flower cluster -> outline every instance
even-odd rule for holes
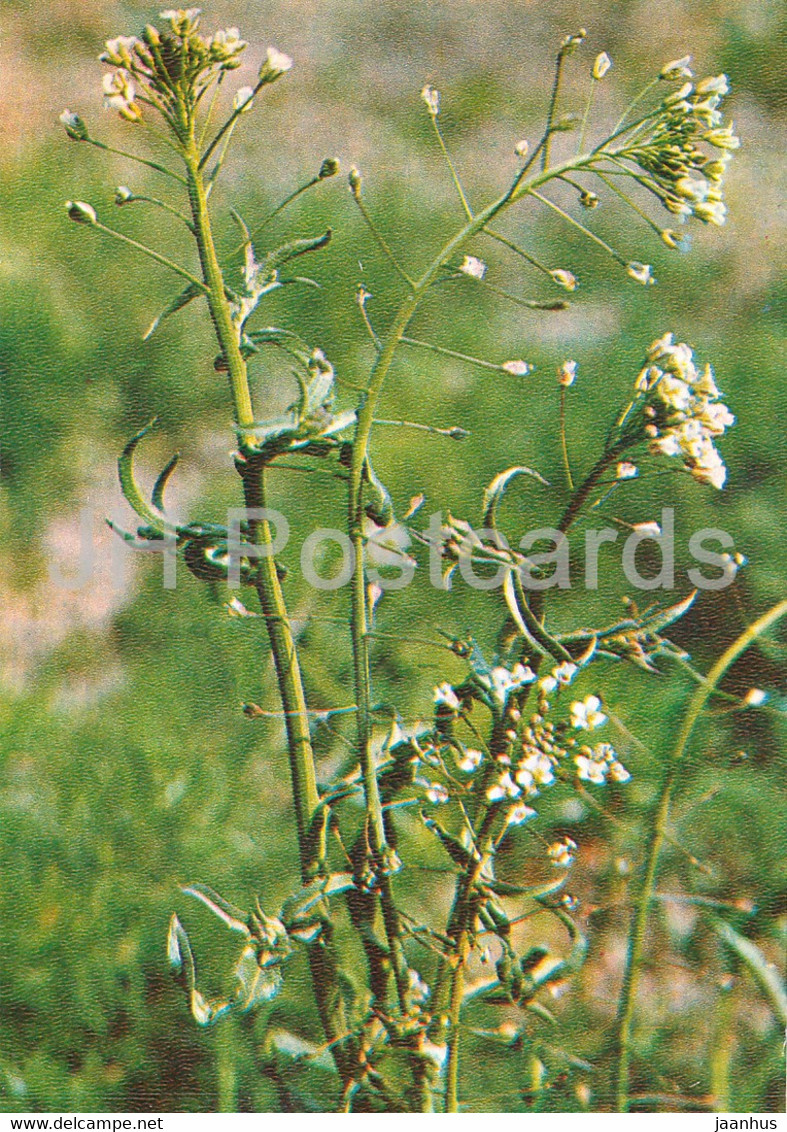
[[[226,73],[240,66],[240,56],[247,45],[236,27],[221,29],[211,35],[199,35],[200,10],[196,8],[161,11],[160,17],[168,26],[164,31],[148,24],[140,37],[121,36],[108,40],[99,60],[117,69],[103,77],[105,104],[129,121],[140,121],[142,117],[141,103],[151,105],[167,116],[174,123],[178,121],[177,109],[182,100],[192,112],[206,90]],[[292,67],[292,59],[271,47],[259,73],[258,87],[274,81]],[[254,88],[243,88],[243,96],[235,109],[239,111],[250,101]]]
[[[689,66],[690,56],[666,65],[660,75],[661,80],[681,82],[680,86],[664,98],[655,112],[636,125],[623,144],[615,151],[617,157],[633,162],[646,175],[639,179],[662,203],[670,213],[683,220],[693,216],[705,223],[723,225],[727,216],[723,196],[723,182],[727,165],[740,142],[731,124],[724,124],[719,107],[730,86],[725,75],[707,77],[694,84]],[[667,230],[662,236],[671,247],[676,246],[677,236]],[[711,153],[700,147],[703,142],[717,152]]]
[[[685,466],[696,479],[721,489],[726,481],[726,468],[713,442],[736,420],[725,404],[719,401],[720,394],[709,364],[700,372],[695,365],[691,348],[684,343],[674,343],[672,334],[666,334],[650,346],[645,366],[638,376],[636,386],[638,394],[644,396],[645,432],[649,438],[652,453],[682,457]]]

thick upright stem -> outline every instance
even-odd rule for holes
[[[254,581],[266,623],[286,725],[292,787],[296,818],[302,880],[312,880],[316,866],[310,851],[309,830],[319,802],[308,714],[297,650],[273,554],[273,543],[268,521],[253,517],[249,524],[249,540],[262,549]],[[185,156],[188,190],[194,229],[210,311],[219,345],[228,365],[236,421],[243,439],[243,430],[253,425],[254,417],[245,361],[242,356],[213,240],[205,186],[197,146],[193,141]],[[331,940],[331,924],[326,918],[320,938],[310,946],[309,955],[313,986],[321,1021],[339,1071],[345,1083],[352,1080],[358,1063],[351,1045],[345,1041],[347,1026],[338,980],[337,964]],[[245,507],[249,509],[265,508],[264,467],[253,460],[238,462],[243,481]]]

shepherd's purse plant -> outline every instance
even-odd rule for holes
[[[177,460],[164,467],[148,499],[136,483],[133,458],[151,426],[140,427],[119,458],[122,493],[141,521],[137,532],[117,531],[126,541],[178,552],[193,575],[212,584],[237,579],[251,598],[228,596],[225,615],[256,619],[270,644],[281,706],[275,714],[246,703],[249,718],[279,718],[288,755],[301,880],[282,906],[239,908],[201,882],[184,887],[238,937],[238,957],[223,996],[207,993],[183,922],[172,916],[168,953],[200,1027],[253,1011],[283,992],[297,952],[305,953],[322,1033],[304,1033],[300,1053],[273,1040],[270,1057],[331,1067],[323,1106],[344,1111],[459,1111],[464,1036],[479,1009],[497,1005],[500,1057],[528,1034],[534,1075],[551,1073],[549,1043],[539,1046],[539,1029],[555,1025],[545,999],[580,969],[588,947],[564,886],[579,847],[567,836],[551,840],[539,833],[539,801],[547,791],[624,794],[631,774],[611,742],[602,682],[605,664],[632,663],[651,673],[661,657],[689,666],[688,656],[663,634],[697,596],[637,607],[603,625],[555,632],[549,610],[562,596],[553,579],[577,522],[640,475],[673,467],[712,492],[724,488],[726,472],[718,443],[733,422],[710,366],[659,326],[644,344],[627,403],[610,412],[609,431],[580,473],[569,459],[563,420],[578,361],[556,358],[557,376],[545,379],[558,398],[565,477],[559,514],[550,530],[555,554],[531,557],[519,549],[521,533],[499,526],[504,496],[517,483],[541,491],[544,477],[519,463],[502,469],[482,493],[479,524],[451,515],[425,527],[416,497],[399,517],[373,458],[378,401],[400,349],[493,371],[496,380],[539,388],[525,358],[488,361],[418,337],[412,325],[422,303],[457,280],[467,288],[491,288],[483,244],[502,246],[550,289],[541,297],[514,300],[544,313],[565,308],[579,281],[564,265],[540,259],[496,226],[509,211],[550,213],[616,261],[623,286],[654,284],[653,266],[609,246],[591,227],[600,199],[618,204],[675,250],[691,224],[724,225],[724,175],[740,140],[722,114],[726,75],[695,79],[688,56],[665,64],[600,141],[594,135],[593,100],[613,61],[604,53],[584,64],[590,87],[584,116],[564,114],[561,95],[565,69],[582,57],[583,29],[560,44],[543,133],[534,143],[512,140],[512,169],[496,198],[480,207],[471,202],[441,130],[441,95],[429,85],[422,92],[425,114],[456,190],[458,221],[430,262],[412,245],[403,264],[377,225],[362,174],[349,170],[349,195],[393,273],[400,297],[386,325],[376,326],[368,292],[358,287],[357,326],[374,352],[370,370],[335,375],[330,341],[313,343],[307,328],[266,325],[266,299],[284,286],[309,286],[298,265],[327,246],[333,233],[294,234],[280,246],[267,246],[268,222],[296,198],[340,174],[331,157],[268,218],[245,218],[232,208],[240,258],[221,263],[213,234],[214,194],[234,138],[293,60],[269,47],[252,85],[229,90],[247,46],[235,27],[204,35],[198,9],[162,11],[158,26],[108,41],[102,55],[104,103],[150,142],[143,155],[116,149],[94,137],[84,119],[69,109],[61,117],[68,139],[121,154],[161,177],[161,198],[122,184],[114,195],[118,210],[139,209],[190,234],[196,256],[184,266],[116,229],[90,202],[67,201],[70,220],[146,256],[180,277],[183,288],[153,321],[146,338],[188,303],[204,305],[218,343],[213,368],[228,379],[234,434],[232,458],[244,509],[241,522],[173,521],[164,496]],[[345,703],[323,711],[308,705],[300,644],[288,610],[286,578],[276,559],[276,522],[268,506],[268,483],[284,461],[330,469],[344,481],[354,682]],[[443,642],[446,656],[465,665],[464,679],[444,679],[431,692],[433,716],[413,725],[379,706],[371,676],[378,605],[398,600],[390,581],[429,555],[443,589],[490,577],[485,632]],[[634,913],[618,1020],[609,1050],[603,1103],[627,1109],[631,1027],[642,951],[671,792],[700,701],[669,764]],[[399,883],[403,865],[431,844],[454,888],[446,917],[414,914]],[[323,782],[314,757],[314,728],[345,713],[353,728],[341,773]],[[274,351],[289,359],[298,395],[286,411],[272,414],[266,382],[249,376]],[[530,838],[532,874],[510,876],[499,865],[511,841]],[[534,927],[546,917],[560,928],[565,942],[560,952],[534,945]],[[465,430],[415,423],[452,443],[464,440]],[[738,651],[785,611],[780,606],[757,625]],[[475,641],[499,625],[495,655]],[[573,192],[576,209],[552,199],[556,188]],[[661,532],[647,522],[632,530],[636,541]],[[742,560],[730,553],[719,558],[731,577]],[[697,694],[713,690],[703,676]]]

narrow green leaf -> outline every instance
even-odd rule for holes
[[[179,453],[176,452],[162,470],[157,479],[154,485],[151,498],[154,507],[163,512],[164,510],[164,493],[168,482],[179,460]]]
[[[326,232],[316,237],[298,239],[288,243],[269,253],[264,257],[263,265],[265,272],[273,272],[296,257],[324,247],[328,244],[332,237],[332,231],[329,227]]]
[[[148,341],[153,334],[163,321],[186,306],[194,299],[206,293],[205,289],[194,284],[189,284],[180,294],[175,297],[153,321],[143,336],[143,341]]]

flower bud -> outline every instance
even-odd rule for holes
[[[97,224],[97,218],[95,210],[87,203],[80,201],[72,201],[68,200],[65,205],[69,219],[77,223],[93,225]]]
[[[634,261],[626,265],[627,274],[633,279],[645,285],[655,284],[655,280],[652,274],[652,267],[648,265]]]
[[[737,149],[740,145],[740,139],[732,133],[733,126],[731,124],[724,127],[710,130],[703,135],[703,139],[711,144],[715,147],[724,150],[732,150]]]
[[[677,249],[680,243],[684,238],[683,234],[670,229],[663,229],[660,234],[662,240],[669,249]]]
[[[362,178],[360,172],[354,165],[350,170],[348,177],[348,184],[351,193],[356,200],[360,200],[361,196],[362,182]]]
[[[293,65],[292,58],[273,47],[268,47],[266,57],[259,71],[259,81],[266,85],[274,82],[291,69]]]
[[[700,96],[704,96],[708,94],[715,94],[721,96],[728,94],[730,89],[728,77],[725,73],[720,75],[712,77],[707,77],[696,84],[696,91]]]
[[[428,109],[430,115],[435,119],[439,113],[440,105],[440,95],[439,91],[429,85],[425,85],[421,92],[421,97]]]
[[[142,38],[149,47],[154,48],[159,47],[161,42],[160,35],[156,27],[150,24],[145,26],[142,34]]]
[[[608,71],[612,64],[611,57],[605,52],[601,52],[595,59],[592,70],[592,77],[596,80],[601,80]]]
[[[563,362],[557,371],[557,375],[558,383],[564,388],[570,387],[575,382],[578,364],[575,360],[568,360]]]
[[[587,33],[585,28],[580,28],[576,34],[565,37],[562,42],[560,48],[561,54],[565,56],[574,52],[585,40]]]
[[[131,202],[136,198],[133,193],[126,185],[121,185],[116,188],[114,202],[118,207]]]
[[[59,116],[59,120],[63,126],[68,137],[72,140],[79,141],[88,140],[89,136],[88,130],[86,125],[82,118],[77,114],[67,109]]]
[[[592,209],[597,207],[600,199],[597,194],[589,190],[584,190],[580,195],[580,204],[587,209]]]
[[[554,282],[568,291],[573,291],[578,287],[578,282],[575,276],[569,271],[561,269],[555,269],[549,273]]]
[[[529,142],[523,139],[516,144],[514,148],[514,152],[517,157],[524,159],[527,157],[529,150]]]
[[[679,59],[669,62],[662,69],[659,74],[660,79],[668,81],[679,81],[692,78],[692,73],[688,66],[691,60],[691,55],[687,55]]]
[[[327,179],[336,175],[340,172],[340,163],[338,159],[334,158],[325,158],[321,165],[318,174],[320,180]]]

